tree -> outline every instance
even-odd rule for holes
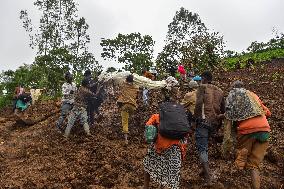
[[[141,73],[143,68],[147,68],[149,69],[152,65],[153,54],[153,50],[154,42],[151,36],[147,35],[143,36],[139,33],[125,34],[127,35],[120,34],[114,39],[102,39],[101,43],[100,43],[103,48],[101,55],[105,60],[113,60],[119,63],[123,63],[126,65],[122,68],[132,72]]]
[[[73,72],[78,83],[82,77],[82,73],[89,68],[92,71],[100,71],[101,67],[95,59],[92,53],[88,52],[88,43],[90,42],[90,38],[87,33],[88,25],[86,22],[85,18],[79,18],[77,14],[77,4],[72,0],[36,0],[34,4],[42,13],[39,26],[37,29],[33,26],[31,20],[28,15],[27,11],[23,10],[22,9],[20,18],[23,22],[23,26],[28,33],[30,38],[30,45],[32,48],[37,50],[37,56],[34,63],[36,67],[40,67],[40,69],[36,69],[41,72],[42,78],[41,84],[45,83],[48,89],[59,92],[63,79],[64,72],[69,71]]]
[[[235,56],[238,56],[238,53],[235,51],[230,50],[226,50],[225,52],[224,50],[224,56],[227,58],[231,58]]]
[[[168,30],[165,42],[166,42],[165,46],[160,54],[159,52],[156,62],[160,70],[165,70],[169,67],[177,67],[177,64],[183,64],[186,68],[208,69],[213,69],[218,63],[219,59],[223,54],[223,48],[224,44],[223,40],[223,36],[220,36],[218,32],[211,32],[207,29],[205,25],[201,20],[198,14],[190,12],[182,7],[175,15],[172,22],[168,26]]]
[[[35,67],[39,68],[39,73],[36,73],[41,75],[41,84],[44,84],[46,88],[50,89],[55,95],[57,93],[61,90],[61,86],[64,81],[64,73],[65,73],[70,70],[69,69],[69,62],[71,62],[74,57],[70,54],[68,50],[64,48],[60,48],[56,49],[51,49],[47,55],[37,56],[35,60]]]
[[[256,52],[260,52],[266,49],[267,48],[267,44],[266,44],[262,42],[259,43],[256,41],[252,42],[251,44],[247,49],[247,51],[255,53]]]
[[[25,86],[26,87],[30,88],[31,87],[30,83],[31,84],[34,78],[32,77],[31,72],[31,65],[24,64],[24,65],[19,67],[19,68],[14,71],[11,70],[3,71],[0,76],[0,83],[2,91],[4,88],[7,92],[8,96],[13,96],[14,91],[16,86],[17,86],[20,84]]]
[[[255,41],[251,43],[249,47],[247,49],[248,52],[252,53],[263,52],[269,50],[279,49],[283,49],[284,47],[284,33],[281,33],[275,32],[273,30],[275,37],[271,39],[267,42],[259,42]]]

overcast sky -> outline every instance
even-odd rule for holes
[[[79,16],[84,17],[89,25],[89,33],[91,38],[90,51],[94,53],[96,58],[102,65],[107,66],[112,65],[100,58],[101,48],[99,45],[101,38],[114,38],[119,32],[124,34],[134,32],[151,35],[156,42],[154,50],[155,56],[160,52],[164,44],[168,24],[171,22],[176,11],[183,7],[192,12],[198,13],[207,27],[222,34],[226,43],[227,49],[238,51],[244,50],[249,46],[252,41],[266,41],[273,37],[272,31],[274,27],[280,32],[284,32],[284,0],[77,0],[79,12]],[[28,35],[23,28],[19,16],[20,9],[27,9],[34,22],[39,18],[40,12],[38,12],[33,4],[34,0],[0,0],[0,70],[15,69],[24,63],[32,63],[35,56],[35,51],[30,48]]]

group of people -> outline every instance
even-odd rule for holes
[[[149,189],[150,178],[159,183],[161,187],[167,187],[173,189],[179,188],[180,178],[180,170],[184,159],[186,155],[186,149],[188,140],[191,135],[190,133],[194,133],[196,147],[199,157],[201,168],[200,176],[204,178],[206,184],[212,184],[212,178],[209,164],[208,149],[208,142],[211,136],[215,134],[223,125],[224,133],[223,148],[225,149],[228,143],[232,143],[232,131],[236,131],[236,156],[235,165],[239,170],[248,169],[251,171],[251,175],[252,185],[254,189],[260,189],[260,179],[259,166],[263,159],[268,146],[270,127],[266,117],[271,115],[270,111],[262,102],[256,94],[244,88],[244,84],[240,81],[237,81],[232,84],[229,95],[225,98],[223,91],[218,87],[212,83],[213,77],[211,72],[205,71],[199,76],[194,78],[188,82],[189,91],[185,95],[183,99],[178,99],[174,89],[163,90],[163,101],[160,102],[160,106],[165,103],[172,103],[175,108],[177,103],[184,108],[190,128],[187,134],[182,138],[176,138],[163,134],[160,129],[162,116],[159,111],[152,115],[146,123],[146,127],[153,126],[158,129],[155,138],[150,144],[146,155],[143,161],[144,169],[144,189]],[[66,81],[62,87],[63,96],[62,100],[61,115],[57,123],[57,128],[63,131],[62,126],[64,119],[68,116],[68,122],[63,136],[68,138],[71,129],[77,119],[79,119],[87,135],[90,135],[89,125],[94,125],[94,112],[99,115],[99,107],[103,100],[100,94],[104,92],[104,87],[92,78],[90,71],[86,71],[82,84],[78,90],[72,80],[72,75],[68,73],[65,76]],[[129,144],[129,116],[134,113],[138,106],[137,101],[138,99],[139,87],[135,85],[133,75],[129,74],[126,79],[120,87],[120,93],[117,102],[121,115],[122,121],[122,129],[124,136],[125,144]],[[179,123],[178,116],[171,118],[172,127]],[[150,75],[146,70],[143,75],[152,79],[154,75]],[[147,95],[148,89],[144,88],[142,93]],[[147,98],[145,104],[148,105]]]
[[[228,98],[225,98],[222,90],[216,86],[212,84],[213,77],[211,72],[207,71],[202,73],[200,85],[192,79],[188,84],[190,90],[181,101],[188,113],[188,118],[191,123],[191,128],[194,132],[195,138],[195,142],[198,153],[201,166],[201,170],[200,174],[208,185],[212,182],[211,172],[209,167],[208,148],[208,139],[224,125],[224,136],[222,148],[227,149],[228,145],[233,142],[232,138],[236,138],[236,155],[235,166],[240,170],[247,169],[251,171],[252,188],[256,189],[260,189],[260,175],[259,168],[268,147],[270,127],[266,117],[271,115],[270,111],[262,102],[256,94],[244,88],[244,84],[240,81],[233,82],[231,88]],[[170,139],[158,134],[155,142],[150,146],[147,154],[144,160],[145,178],[144,189],[148,189],[150,177],[155,181],[169,188],[179,188],[181,162],[184,157],[185,145],[184,141],[188,141],[187,139],[181,140]],[[145,125],[157,125],[159,128],[159,115],[153,115]],[[174,101],[174,98],[164,100]],[[228,150],[223,150],[224,153],[228,153]],[[234,130],[236,134],[234,137],[233,132]]]
[[[84,77],[79,88],[78,89],[73,81],[73,77],[72,74],[68,72],[65,74],[65,78],[66,82],[62,86],[62,95],[61,114],[55,126],[60,130],[58,131],[64,132],[64,136],[67,138],[69,137],[71,130],[77,120],[79,120],[85,131],[87,135],[90,135],[90,126],[93,127],[94,125],[94,113],[98,114],[98,119],[100,119],[101,115],[99,111],[99,107],[103,101],[104,97],[104,86],[97,81],[93,78],[90,69],[84,72]],[[64,131],[63,122],[67,117],[67,125]]]

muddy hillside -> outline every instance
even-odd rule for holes
[[[37,124],[31,125],[18,121],[17,117],[12,114],[11,109],[7,108],[1,111],[0,116],[0,188],[20,188],[24,189],[43,188],[63,189],[80,188],[90,188],[97,189],[110,188],[125,189],[130,188],[134,189],[143,185],[143,171],[142,160],[146,153],[147,147],[143,140],[144,124],[151,114],[157,112],[157,103],[160,97],[160,91],[150,91],[150,106],[144,107],[140,99],[140,107],[130,121],[130,144],[126,147],[122,139],[120,114],[116,105],[117,94],[109,97],[100,108],[104,118],[91,129],[92,136],[87,138],[79,124],[73,129],[69,140],[65,140],[55,127],[55,123],[59,116],[59,106],[53,101],[38,102],[35,106],[28,108],[25,116],[37,120]],[[262,167],[262,189],[277,189],[284,188],[284,69],[284,59],[264,63],[254,68],[248,68],[229,72],[221,71],[215,74],[215,84],[227,92],[231,82],[237,79],[244,81],[247,88],[257,93],[272,112],[272,116],[269,120],[272,130],[270,146]],[[220,150],[222,138],[222,130],[217,137],[210,141],[209,157],[213,175],[215,181],[213,186],[203,187],[203,181],[198,175],[198,161],[193,137],[190,141],[186,159],[183,165],[182,174],[181,188],[217,188],[229,188],[250,189],[250,184],[248,172],[238,172],[234,167],[234,153],[225,159],[221,155]],[[151,188],[157,188],[156,183],[151,183]]]

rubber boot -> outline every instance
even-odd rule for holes
[[[251,172],[252,186],[253,189],[260,189],[260,174],[259,170],[255,169],[252,169]]]
[[[83,126],[84,129],[88,137],[89,135],[90,137],[90,134],[91,136],[89,127],[88,123],[85,123]]]
[[[199,177],[200,177],[204,178],[205,176],[204,169],[202,167],[202,169],[199,173]]]
[[[203,164],[202,162],[203,172],[204,178],[206,182],[207,185],[211,185],[211,181],[212,183],[211,178],[209,166],[209,163],[208,162],[204,162]]]

